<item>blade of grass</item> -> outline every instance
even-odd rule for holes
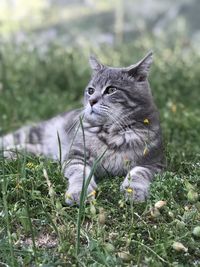
[[[12,266],[16,266],[15,262],[15,258],[13,246],[11,231],[10,224],[9,211],[7,199],[7,179],[5,175],[5,164],[4,157],[2,157],[3,159],[3,173],[2,188],[3,204],[5,212],[6,223],[7,233],[8,238],[9,246],[10,253]]]
[[[168,264],[168,266],[173,266],[171,264],[160,256],[153,250],[148,246],[143,243],[136,240],[132,239],[132,242],[142,246],[147,250],[151,252],[153,254],[161,261],[164,263]]]
[[[10,266],[6,264],[7,263],[0,262],[0,266],[5,267],[3,266],[8,267]]]
[[[87,190],[90,182],[97,166],[97,165],[100,161],[106,152],[106,150],[94,161],[93,165],[89,174],[87,178],[85,178],[86,157],[85,135],[82,118],[80,116],[80,124],[82,131],[83,136],[84,152],[84,169],[82,187],[80,198],[80,203],[78,211],[77,224],[77,232],[76,249],[76,253],[77,257],[80,251],[80,237],[82,218],[84,213],[85,207],[85,202],[87,194]]]
[[[26,179],[26,154],[25,152],[22,167],[21,174],[22,180],[22,184],[23,196],[25,201],[25,205],[28,221],[31,234],[31,237],[33,245],[33,253],[36,265],[37,266],[38,266],[37,249],[35,239],[34,231],[31,219],[30,212],[30,207],[29,200],[27,196],[27,193],[25,187],[24,179]]]
[[[62,153],[61,142],[58,130],[57,132],[57,136],[59,149],[59,158],[60,172],[62,169]]]
[[[85,138],[85,134],[82,119],[80,116],[80,124],[83,136],[84,152],[84,169],[83,173],[82,188],[80,198],[80,205],[78,210],[77,225],[77,232],[76,249],[76,255],[78,256],[80,249],[80,234],[81,228],[82,216],[84,212],[84,197],[85,179],[85,175],[86,159],[86,155]]]
[[[79,129],[80,127],[80,122],[73,136],[69,149],[70,152],[71,150],[73,145],[76,137]],[[66,157],[63,163],[62,168],[64,170],[68,164],[69,164],[71,160],[68,160],[68,157]]]

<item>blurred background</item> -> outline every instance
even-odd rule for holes
[[[0,134],[15,129],[23,124],[48,118],[63,111],[80,106],[83,91],[90,77],[90,70],[88,64],[88,54],[96,54],[103,63],[116,66],[123,66],[135,63],[150,50],[154,50],[154,62],[151,72],[150,79],[153,94],[160,113],[165,140],[169,144],[168,149],[178,147],[181,151],[171,159],[172,163],[180,158],[194,159],[199,156],[198,151],[200,124],[199,110],[200,102],[199,96],[200,76],[200,50],[199,46],[200,36],[200,0],[125,0],[36,0],[32,1],[20,0],[0,0]]]
[[[176,38],[181,37],[185,43],[192,42],[193,46],[198,46],[200,38],[200,32],[199,28],[200,20],[199,14],[200,10],[200,2],[197,0],[180,0],[176,1],[170,0],[165,0],[161,1],[157,0],[83,0],[36,0],[32,1],[18,0],[0,0],[0,33],[3,40],[9,41],[11,40],[19,44],[32,41],[35,45],[43,47],[51,42],[57,41],[65,45],[74,45],[74,43],[81,45],[89,44],[95,46],[102,44],[107,44],[112,45],[124,42],[131,42],[141,37],[142,35],[151,34],[155,37],[165,39],[171,44]]]

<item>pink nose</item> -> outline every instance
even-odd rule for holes
[[[97,99],[89,99],[89,102],[91,106],[92,106],[98,102]]]

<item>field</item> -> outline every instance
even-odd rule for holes
[[[97,54],[103,63],[118,66],[133,64],[145,54],[149,48],[154,47],[155,59],[150,76],[150,83],[155,100],[159,109],[164,138],[167,167],[163,174],[156,177],[151,187],[150,198],[143,204],[127,204],[119,189],[123,176],[112,179],[108,177],[99,182],[99,190],[96,201],[87,206],[75,207],[69,207],[65,205],[64,197],[66,182],[62,174],[60,164],[43,158],[26,155],[20,155],[15,161],[5,161],[1,156],[0,161],[0,266],[138,266],[200,266],[200,260],[200,203],[199,199],[200,185],[200,118],[199,114],[200,100],[199,94],[200,82],[200,55],[191,47],[181,43],[168,47],[162,45],[158,46],[147,40],[140,43],[131,44],[113,48],[107,47],[101,47],[92,52]],[[17,47],[10,44],[1,47],[0,54],[0,136],[23,125],[49,118],[66,110],[79,107],[81,103],[82,93],[91,73],[86,59],[91,51],[89,47],[64,48],[58,44],[52,44],[43,51],[30,46]],[[161,200],[166,202],[163,207],[155,208],[155,204]]]

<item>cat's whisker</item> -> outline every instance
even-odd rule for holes
[[[122,131],[124,130],[124,128],[122,124],[121,124],[119,120],[116,119],[118,118],[116,118],[112,115],[111,114],[111,113],[106,112],[106,113],[111,120],[119,126]]]
[[[108,114],[112,120],[113,118],[115,122],[119,125],[120,125],[122,130],[125,131],[125,128],[129,126],[128,125],[122,121],[120,117],[117,115],[113,113],[112,114],[110,113]]]
[[[84,110],[80,109],[80,115],[73,123],[65,132],[67,134],[69,134],[74,128],[79,122],[80,124],[80,117],[84,117]]]
[[[79,120],[77,119],[71,126],[68,130],[67,128],[66,134],[70,133],[71,130],[78,124]]]

